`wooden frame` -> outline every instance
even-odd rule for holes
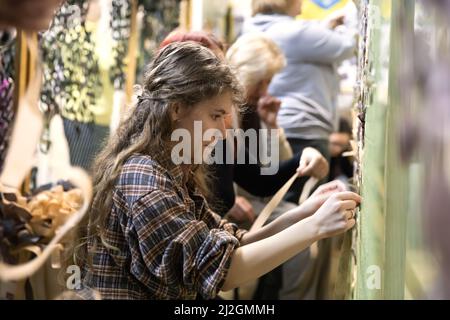
[[[405,32],[414,33],[414,1],[375,0],[370,2],[371,9],[369,18],[372,22],[368,31],[371,43],[367,49],[370,79],[361,79],[365,84],[368,94],[365,116],[365,132],[362,165],[362,194],[364,201],[359,218],[358,229],[357,276],[356,299],[403,299],[405,288],[406,230],[406,219],[408,207],[408,175],[407,168],[401,164],[399,156],[398,127],[402,108],[411,102],[401,96],[398,79],[408,52],[404,42]],[[387,101],[382,90],[379,86],[382,75],[381,58],[383,54],[381,45],[383,34],[381,27],[383,17],[381,7],[387,3],[392,7],[389,19],[390,27],[389,62],[389,83]]]

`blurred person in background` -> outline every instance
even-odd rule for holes
[[[342,29],[338,32],[335,28],[343,23],[343,16],[335,16],[331,19],[320,22],[295,20],[295,17],[301,12],[302,0],[252,0],[253,17],[244,24],[244,32],[263,32],[279,46],[286,57],[287,65],[282,71],[275,76],[269,88],[269,93],[282,101],[278,119],[279,125],[284,129],[289,142],[294,152],[308,146],[314,147],[321,152],[329,162],[330,158],[328,146],[330,134],[336,130],[338,122],[337,109],[337,100],[340,80],[337,71],[338,64],[355,53],[356,41],[353,32],[346,32]],[[294,202],[298,201],[301,187],[307,180],[303,179],[296,182],[287,195],[286,200]]]

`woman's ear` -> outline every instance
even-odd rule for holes
[[[176,102],[171,106],[171,118],[173,122],[176,122],[180,120],[182,116],[181,111],[182,113],[182,108],[180,103]]]

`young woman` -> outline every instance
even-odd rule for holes
[[[176,165],[170,156],[173,143],[170,136],[175,129],[184,129],[192,134],[191,145],[195,146],[194,121],[201,121],[204,131],[209,129],[224,130],[226,116],[239,101],[240,89],[230,69],[209,50],[198,44],[188,42],[170,44],[160,51],[151,64],[144,83],[143,91],[136,106],[122,123],[97,160],[93,203],[89,214],[88,235],[84,248],[88,256],[83,268],[85,285],[99,291],[104,299],[194,299],[199,294],[206,299],[215,297],[219,290],[229,290],[258,277],[274,268],[319,239],[344,232],[354,225],[353,210],[360,201],[360,196],[350,192],[326,192],[331,190],[322,190],[303,204],[256,232],[247,233],[221,218],[210,209],[201,190],[204,185],[200,169],[187,163]],[[208,141],[193,149],[202,152],[209,150]],[[318,199],[325,196],[327,200],[318,208]]]

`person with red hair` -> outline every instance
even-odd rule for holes
[[[175,30],[168,35],[160,44],[159,49],[165,48],[168,44],[175,42],[182,42],[191,41],[196,42],[211,50],[218,58],[225,59],[224,53],[226,49],[224,43],[215,36],[213,34],[202,31],[184,32],[186,31]]]

